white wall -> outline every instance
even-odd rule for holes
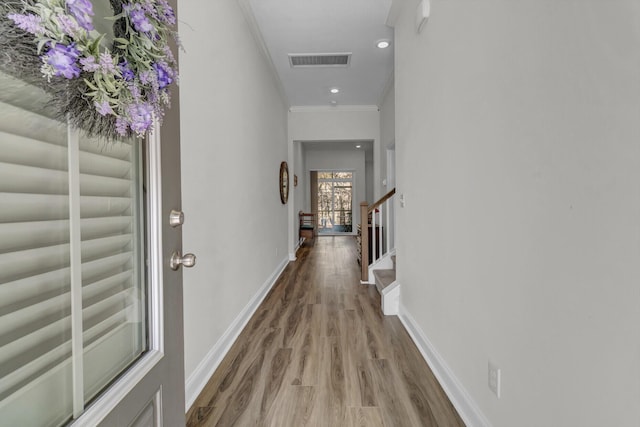
[[[374,165],[372,160],[368,160],[365,155],[365,166],[366,178],[365,182],[366,188],[366,196],[359,201],[366,201],[370,204],[376,201],[373,196],[375,183],[374,182]],[[383,158],[380,158],[382,163]]]
[[[285,103],[278,89],[278,84],[251,33],[236,0],[218,0],[210,2],[196,2],[184,0],[180,2],[181,35],[186,51],[181,54],[182,186],[185,221],[183,228],[183,249],[197,254],[197,266],[184,270],[185,364],[187,383],[203,364],[224,333],[260,288],[288,257],[287,207],[280,203],[278,184],[280,162],[288,159]]]
[[[387,150],[395,141],[395,85],[391,84],[388,88],[384,96],[380,111],[380,127],[381,143],[379,149],[380,151],[379,156],[380,160],[379,165],[380,175],[380,180],[376,184],[380,189],[380,194],[383,195],[392,189],[392,187],[382,185],[382,180],[387,179]]]
[[[640,3],[636,0],[586,1],[529,0],[432,1],[431,16],[422,34],[416,35],[414,17],[417,1],[409,1],[395,26],[397,189],[406,196],[406,207],[398,210],[398,279],[402,285],[402,303],[494,427],[619,427],[640,425],[640,51]],[[502,368],[502,397],[499,401],[487,387],[488,359]]]
[[[311,170],[350,170],[354,172],[354,180],[352,200],[353,230],[355,232],[355,224],[360,224],[360,202],[365,200],[366,192],[365,152],[359,151],[325,150],[317,150],[307,149],[305,153],[306,175],[308,177]]]
[[[380,115],[376,106],[349,106],[337,107],[292,107],[289,113],[289,136],[291,140],[296,141],[379,140],[380,124]]]
[[[376,184],[380,190],[382,196],[392,190],[395,186],[395,175],[393,176],[394,182],[390,179],[387,166],[388,158],[388,149],[395,144],[395,84],[392,82],[389,86],[384,96],[380,111],[381,142],[380,146],[379,163],[379,173],[380,179]],[[395,225],[389,231],[389,242],[392,249],[395,247],[395,226],[396,222],[395,215],[395,210],[398,209],[397,196],[393,200],[393,208],[390,212],[390,223]],[[386,180],[386,186],[382,184],[382,180]]]

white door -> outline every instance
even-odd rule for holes
[[[183,347],[182,271],[169,268],[172,253],[181,251],[181,226],[170,226],[170,212],[181,210],[180,153],[178,92],[174,91],[174,106],[167,111],[162,129],[145,142],[115,143],[91,139],[55,120],[47,107],[47,94],[0,72],[0,426],[55,426],[69,424],[81,426],[179,426],[185,424]]]

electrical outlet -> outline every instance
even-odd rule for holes
[[[489,360],[488,367],[488,385],[490,390],[494,392],[494,393],[498,398],[498,400],[501,396],[501,372],[500,368],[495,365]]]

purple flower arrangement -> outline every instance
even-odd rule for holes
[[[170,102],[169,85],[177,79],[177,63],[168,45],[168,37],[178,37],[173,28],[177,21],[173,10],[166,0],[123,0],[122,12],[113,19],[124,19],[126,31],[113,41],[114,47],[110,50],[102,47],[104,35],[95,31],[93,23],[94,12],[90,0],[23,0],[25,13],[12,13],[7,15],[17,28],[33,35],[42,64],[41,71],[46,79],[81,79],[85,82],[83,97],[89,100],[100,117],[113,117],[116,136],[126,137],[134,134],[142,138],[149,132],[155,119],[161,122],[165,106]]]

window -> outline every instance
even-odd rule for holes
[[[318,233],[323,234],[348,233],[352,233],[353,172],[335,171],[318,171],[317,207],[318,217]]]
[[[146,307],[142,143],[135,141],[122,142],[90,140],[53,118],[46,108],[47,96],[44,92],[0,73],[0,419],[8,425],[60,425],[80,415],[88,403],[148,349]]]

